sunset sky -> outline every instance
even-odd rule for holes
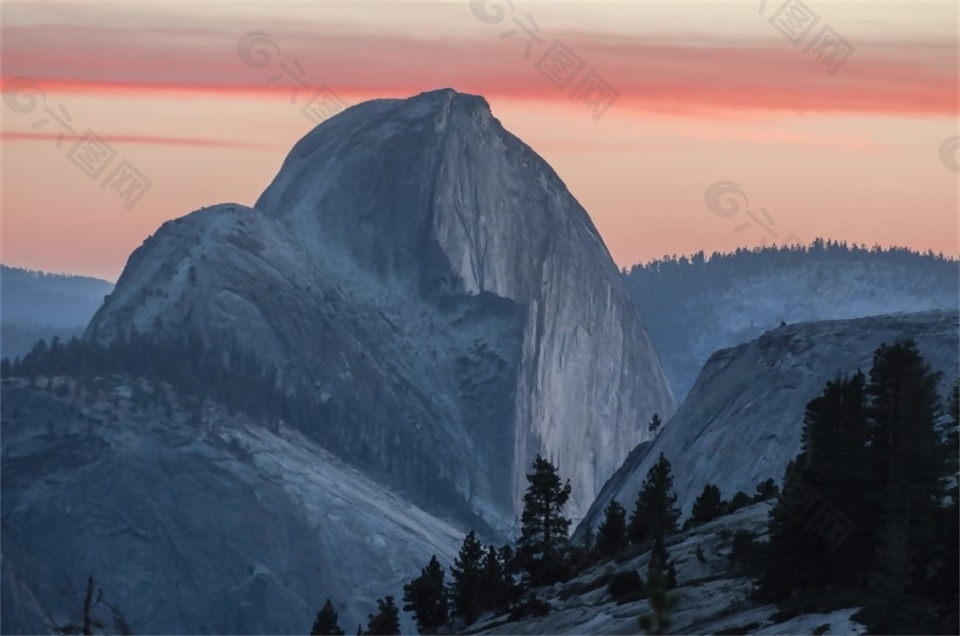
[[[619,266],[627,266],[667,254],[731,249],[819,237],[958,253],[958,143],[958,47],[957,2],[799,2],[792,0],[733,2],[501,2],[237,2],[11,3],[2,4],[2,259],[3,264],[116,279],[131,252],[164,221],[221,201],[251,205],[272,179],[289,149],[324,116],[308,109],[322,99],[327,112],[374,97],[403,97],[446,86],[487,97],[496,118],[548,160],[594,220]],[[737,183],[748,204],[736,214],[714,214],[704,201],[707,188],[720,181]]]

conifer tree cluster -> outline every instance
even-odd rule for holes
[[[882,346],[875,352],[869,378],[861,372],[828,382],[821,395],[812,400],[806,407],[801,452],[785,471],[782,495],[770,513],[769,542],[759,558],[759,599],[797,605],[799,599],[823,599],[842,590],[863,609],[858,616],[875,633],[936,633],[937,626],[957,612],[957,490],[948,487],[957,471],[957,388],[954,384],[945,419],[937,388],[940,376],[931,370],[911,340]]]

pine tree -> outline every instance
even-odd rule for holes
[[[670,463],[661,452],[656,464],[650,469],[638,495],[635,507],[629,521],[628,534],[633,544],[664,537],[677,530],[677,522],[680,512],[676,505],[677,496],[673,491],[673,482]]]
[[[674,589],[677,585],[675,565],[672,561],[666,548],[665,542],[662,537],[655,538],[648,566],[648,574],[657,571],[662,575],[664,585],[666,590]]]
[[[562,579],[567,572],[566,554],[570,521],[564,515],[563,510],[571,494],[570,482],[563,483],[556,468],[547,460],[538,455],[533,464],[534,472],[527,475],[528,487],[524,497],[524,508],[521,518],[521,536],[518,543],[517,558],[528,583],[533,587],[552,584]]]
[[[317,614],[310,632],[311,636],[342,636],[346,633],[340,627],[338,621],[338,613],[334,608],[329,598],[328,598],[322,608]]]
[[[370,614],[368,617],[368,626],[366,634],[370,636],[399,636],[401,632],[399,620],[399,608],[395,605],[393,596],[389,595],[382,599],[377,600],[378,609],[376,614]]]
[[[769,478],[757,484],[754,497],[754,501],[757,502],[767,501],[776,498],[779,494],[779,488],[774,479],[773,478]]]
[[[584,529],[580,543],[576,545],[572,544],[568,546],[568,551],[570,555],[571,566],[572,572],[577,573],[581,572],[594,563],[596,555],[596,534],[589,524]]]
[[[452,581],[450,595],[453,605],[453,616],[463,619],[468,624],[474,623],[482,609],[482,564],[484,553],[482,544],[476,539],[475,533],[471,531],[464,539],[458,556],[455,560],[451,572]]]
[[[918,589],[927,583],[928,571],[927,564],[937,561],[937,523],[945,493],[946,479],[950,473],[950,454],[956,450],[946,446],[941,433],[936,426],[942,407],[936,390],[940,375],[931,371],[911,340],[881,347],[875,353],[867,390],[870,397],[869,412],[871,417],[870,444],[880,482],[884,514],[891,524],[903,529],[915,556],[910,573],[911,589]]]
[[[708,483],[695,501],[692,510],[691,520],[697,524],[707,523],[723,515],[725,510],[725,506],[719,489],[716,485]]]
[[[487,549],[483,559],[480,575],[481,603],[482,611],[494,610],[506,606],[509,602],[504,572],[497,549],[491,545]]]
[[[498,553],[499,561],[501,565],[503,577],[505,604],[508,605],[517,601],[523,590],[519,583],[520,568],[514,550],[509,544],[506,544],[499,549]]]
[[[937,602],[939,610],[940,626],[939,633],[954,634],[958,632],[958,615],[957,611],[960,606],[960,538],[960,488],[955,480],[949,491],[950,504],[942,508],[938,525],[940,532],[938,544],[943,547],[940,557],[940,562],[928,587],[929,596]],[[947,447],[954,449],[950,458],[950,473],[956,475],[958,470],[958,429],[960,429],[960,380],[954,382],[947,406],[948,420],[944,433]]]
[[[609,557],[619,552],[626,544],[626,510],[614,499],[606,506],[604,519],[599,528],[596,541],[596,552],[603,557]]]
[[[434,554],[427,566],[421,570],[421,575],[403,587],[404,611],[413,612],[420,634],[433,634],[446,623],[448,614],[446,589],[444,581],[445,572]]]
[[[909,592],[909,586],[913,557],[907,532],[895,518],[889,518],[882,523],[878,538],[876,563],[869,577],[869,588],[872,598],[855,618],[867,624],[871,634],[933,634],[937,617],[932,603]]]
[[[793,590],[807,589],[812,590],[838,583],[854,588],[860,586],[873,556],[873,529],[876,525],[878,502],[872,492],[867,447],[868,426],[865,397],[865,377],[859,372],[848,379],[840,377],[827,383],[821,395],[810,401],[805,410],[801,452],[788,468],[783,481],[783,494],[771,511],[768,553],[771,562],[763,570],[760,589],[772,600],[784,598]],[[841,531],[831,539],[811,531],[808,526],[815,515],[828,513],[835,517],[831,526],[843,531],[842,524],[848,524],[852,534],[844,540]],[[837,550],[836,540],[844,541],[843,550]]]
[[[640,617],[640,625],[644,632],[651,635],[668,634],[672,622],[670,615],[677,602],[677,598],[668,593],[669,585],[668,576],[664,573],[662,568],[654,565],[653,556],[651,554],[651,563],[648,569],[648,576],[646,586],[651,612]]]
[[[662,422],[658,414],[654,414],[651,420],[648,425],[648,431],[655,435],[657,434],[657,432],[662,424]]]
[[[789,502],[806,501],[809,497],[809,486],[803,478],[802,469],[794,459],[787,466],[783,480],[782,495],[769,513],[768,530],[769,540],[764,561],[760,566],[760,576],[758,592],[758,600],[778,601],[786,598],[794,591],[826,586],[830,579],[830,568],[821,538],[803,528],[803,519],[796,516],[796,506]]]

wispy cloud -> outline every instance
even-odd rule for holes
[[[560,33],[561,39],[593,64],[622,94],[617,106],[687,117],[701,117],[753,111],[950,116],[958,113],[956,41],[857,41],[857,55],[845,65],[842,75],[830,76],[812,58],[796,55],[794,48],[775,39],[750,42],[700,41],[680,44],[604,33]],[[256,71],[238,62],[235,47],[240,34],[212,29],[146,30],[60,26],[18,26],[4,29],[4,77],[28,75],[52,90],[76,93],[99,93],[165,91],[192,92],[238,92],[271,95],[288,95],[294,82],[289,77],[268,84]],[[305,71],[309,86],[329,85],[354,99],[376,95],[406,95],[443,86],[496,98],[526,99],[561,102],[568,99],[500,39],[426,39],[388,33],[311,33],[273,30],[269,35],[281,47],[284,60],[297,60]]]
[[[139,135],[106,134],[98,136],[102,141],[119,144],[127,143],[136,144],[153,144],[179,146],[218,147],[226,147],[275,150],[284,148],[282,146],[225,140]],[[15,141],[79,141],[84,135],[74,134],[57,134],[7,131],[0,131],[0,140]]]

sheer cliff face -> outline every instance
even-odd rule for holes
[[[613,498],[630,510],[645,477],[662,452],[672,464],[676,494],[684,515],[689,515],[695,500],[708,482],[717,485],[726,500],[741,490],[752,495],[758,483],[770,477],[780,483],[787,465],[800,451],[804,411],[808,402],[822,393],[825,384],[839,373],[854,374],[858,368],[868,374],[875,350],[882,344],[911,338],[932,368],[943,373],[939,394],[944,397],[958,374],[958,312],[945,310],[842,320],[801,323],[772,330],[748,343],[715,352],[704,366],[686,401],[654,440],[637,448],[601,491],[578,530],[599,525],[605,508]]]
[[[653,414],[670,415],[675,408],[657,359],[616,268],[591,221],[551,168],[533,151],[502,128],[483,99],[443,89],[406,100],[379,100],[360,104],[319,126],[295,146],[275,179],[252,209],[223,205],[166,225],[132,256],[115,292],[91,324],[87,336],[107,339],[131,327],[144,332],[191,326],[216,337],[236,337],[279,369],[285,381],[305,381],[356,409],[374,444],[383,429],[430,460],[476,510],[492,520],[512,518],[520,499],[528,464],[538,452],[553,459],[573,484],[574,515],[579,518],[630,449],[646,437],[645,424]],[[403,452],[392,459],[385,448],[383,462],[403,462]]]

